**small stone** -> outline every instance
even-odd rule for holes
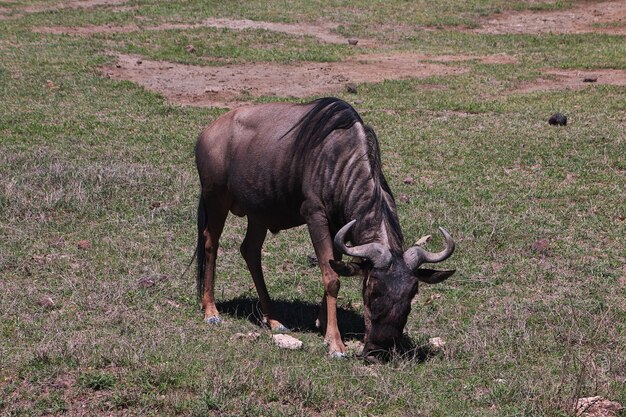
[[[401,194],[399,197],[400,201],[405,202],[403,203],[408,203],[410,202],[410,198],[409,196],[405,194]]]
[[[549,118],[548,123],[551,125],[556,125],[563,126],[567,125],[567,117],[561,113],[555,113]]]
[[[618,402],[611,401],[599,396],[591,397],[579,398],[576,403],[576,416],[595,417],[617,417],[624,408]]]
[[[137,60],[136,63],[137,65],[141,65],[142,64],[142,60]]]
[[[586,83],[593,83],[597,82],[598,78],[599,77],[585,77],[584,79],[583,77],[583,82]]]
[[[413,184],[415,181],[413,177],[411,176],[406,176],[403,180],[404,184]]]
[[[350,38],[352,39],[348,39],[348,41],[349,45],[354,46],[356,46],[358,43],[358,39]]]
[[[432,235],[425,235],[416,241],[415,244],[417,246],[423,246],[427,243],[432,239]]]
[[[446,343],[445,342],[442,338],[438,337],[434,337],[429,339],[429,344],[432,350],[442,350]]]
[[[295,350],[300,350],[303,346],[303,342],[291,336],[283,334],[276,334],[272,336],[272,337],[275,344],[279,347],[284,349]]]
[[[45,308],[49,308],[54,307],[55,303],[54,302],[50,296],[42,296],[38,301],[38,305]]]
[[[80,240],[77,244],[78,249],[85,250],[86,250],[90,249],[92,245],[90,241],[88,240]]]
[[[358,91],[356,84],[353,83],[349,83],[345,85],[345,87],[347,92],[352,94],[356,94]]]
[[[311,267],[318,266],[319,264],[319,263],[318,259],[315,254],[309,254],[307,257],[308,265]]]
[[[196,50],[194,46],[190,44],[186,46],[185,50],[190,53],[194,53]]]

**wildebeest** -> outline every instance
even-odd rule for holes
[[[440,253],[430,253],[418,246],[403,250],[404,241],[393,196],[382,172],[379,147],[375,133],[349,104],[336,98],[323,98],[307,104],[272,103],[236,109],[220,117],[200,134],[196,144],[196,160],[201,186],[198,213],[197,285],[205,320],[209,323],[221,322],[214,298],[214,280],[219,241],[228,212],[247,217],[249,226],[240,249],[256,286],[266,323],[273,330],[285,329],[273,312],[261,265],[261,249],[268,230],[274,232],[306,224],[321,268],[324,291],[320,316],[331,356],[343,356],[346,350],[337,325],[336,306],[340,283],[338,275],[362,275],[365,332],[363,356],[374,359],[385,354],[399,341],[408,318],[412,299],[418,291],[418,281],[437,283],[451,276],[455,271],[438,271],[419,268],[421,264],[443,261],[454,252],[454,240],[441,228],[447,246]],[[357,257],[355,262],[341,262],[342,254]]]

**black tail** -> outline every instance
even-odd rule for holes
[[[199,200],[197,216],[197,224],[198,234],[196,251],[197,267],[197,296],[199,301],[201,300],[204,289],[205,261],[205,240],[204,231],[206,228],[207,218],[204,200],[201,194]]]

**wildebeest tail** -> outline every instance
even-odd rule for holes
[[[198,300],[200,300],[204,291],[205,259],[206,257],[204,247],[205,249],[205,240],[204,231],[207,225],[207,216],[204,199],[202,195],[200,195],[199,200],[197,216],[197,226],[198,232],[196,252],[197,266],[197,294]]]

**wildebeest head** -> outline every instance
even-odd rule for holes
[[[419,268],[422,263],[434,263],[443,261],[453,254],[455,246],[453,239],[444,229],[440,228],[446,243],[445,249],[438,253],[431,253],[416,245],[400,255],[393,255],[383,244],[373,243],[352,247],[345,246],[345,236],[354,224],[354,220],[342,227],[335,237],[335,244],[342,253],[361,258],[362,262],[346,262],[330,261],[331,266],[339,275],[348,276],[360,274],[364,277],[363,292],[365,327],[365,343],[363,356],[371,362],[387,358],[391,349],[395,347],[401,338],[411,309],[411,302],[418,290],[419,281],[433,284],[441,282],[451,276],[456,271],[452,270],[439,271]]]

